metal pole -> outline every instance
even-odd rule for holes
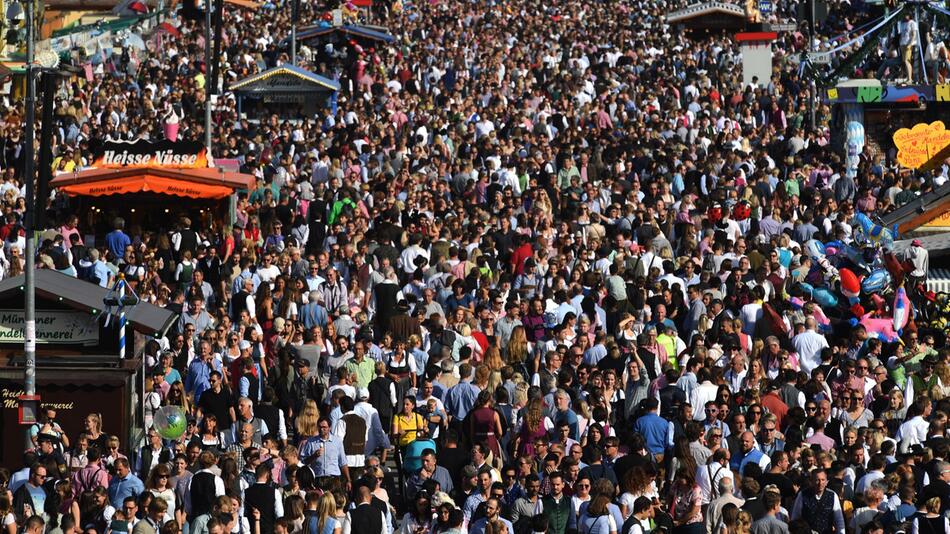
[[[299,14],[299,0],[292,0],[291,27],[291,64],[295,66],[297,65],[297,21]]]
[[[118,288],[119,310],[118,324],[119,344],[119,356],[120,360],[124,360],[126,355],[126,314],[124,306],[125,288],[124,274],[120,273],[119,275]]]
[[[809,40],[808,49],[813,52],[816,51],[815,42],[815,35],[817,34],[816,25],[816,0],[808,0],[809,20]],[[816,129],[816,110],[817,88],[816,82],[813,78],[809,84],[809,125],[811,130]]]
[[[210,0],[205,0],[205,78],[206,88],[205,130],[205,144],[207,156],[212,157],[212,111],[211,107],[212,87],[213,82],[210,77],[211,76],[212,52],[211,40],[212,32],[212,8]]]
[[[35,321],[35,247],[33,222],[37,206],[34,190],[34,182],[35,88],[33,76],[34,50],[33,20],[34,0],[28,0],[25,11],[26,39],[27,50],[25,70],[26,86],[25,119],[26,125],[24,141],[25,146],[24,161],[24,174],[27,208],[24,219],[26,237],[25,254],[24,338],[25,374],[24,390],[26,395],[35,395],[36,334]],[[28,426],[26,436],[27,447],[33,447]]]

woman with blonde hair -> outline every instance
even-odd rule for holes
[[[178,406],[182,408],[186,414],[191,414],[191,407],[182,382],[178,381],[173,384],[172,385],[167,396],[166,396],[164,404],[171,406]]]
[[[316,518],[317,523],[315,532],[318,534],[341,534],[343,528],[336,518],[337,514],[337,505],[336,500],[331,492],[325,492],[318,498]]]
[[[512,331],[508,344],[504,349],[505,360],[513,368],[516,373],[520,373],[526,380],[530,375],[525,363],[528,359],[531,351],[531,346],[527,339],[525,326],[517,325]]]
[[[530,386],[521,376],[516,374],[513,378],[515,385],[514,391],[513,406],[518,409],[522,408],[527,405],[528,400],[527,393]]]
[[[298,439],[298,445],[299,447],[302,443],[318,434],[318,428],[319,410],[315,401],[309,398],[305,404],[303,409],[296,419],[296,436]]]
[[[766,377],[761,358],[757,357],[754,354],[750,361],[749,368],[742,384],[742,390],[747,391],[758,391],[761,383]],[[760,343],[760,340],[756,340],[756,344]]]
[[[884,422],[887,427],[889,435],[893,435],[906,417],[908,407],[906,405],[903,393],[899,388],[895,387],[888,395],[888,407],[882,412],[880,417]]]
[[[504,382],[500,371],[498,370],[492,370],[489,375],[486,389],[491,392],[495,392],[498,387],[502,386],[503,382]]]
[[[575,409],[578,420],[578,435],[584,436],[587,427],[592,420],[590,406],[587,400],[577,399]]]
[[[940,514],[941,504],[941,497],[936,496],[927,500],[924,504],[924,512],[918,511],[913,518],[911,533],[916,534],[943,533],[950,532],[950,524],[946,516]],[[918,509],[920,508],[918,503]]]
[[[936,381],[930,392],[930,396],[933,401],[939,401],[950,396],[950,367],[945,360],[938,362],[934,370],[934,374],[936,377]]]
[[[542,397],[536,397],[529,401],[524,411],[525,414],[520,427],[514,439],[513,448],[516,452],[518,456],[525,456],[532,457],[535,453],[534,448],[534,444],[537,439],[546,437],[551,429],[553,429],[553,423],[544,413],[544,402]]]
[[[734,530],[732,530],[730,534],[749,534],[751,531],[752,517],[750,513],[744,510],[740,510],[737,516]]]
[[[500,349],[494,343],[486,349],[483,364],[493,371],[498,371],[506,364],[502,358]]]
[[[388,505],[390,505],[390,497],[387,490],[384,488],[382,483],[385,477],[384,473],[380,467],[375,467],[370,470],[370,474],[376,479],[378,483],[376,488],[373,492],[374,496]]]
[[[85,427],[84,431],[88,439],[89,447],[96,446],[105,455],[108,450],[108,446],[109,436],[102,431],[103,423],[101,414],[97,413],[90,413],[84,420]]]

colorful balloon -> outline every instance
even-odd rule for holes
[[[846,297],[851,298],[857,297],[860,293],[861,289],[861,285],[860,281],[853,271],[847,268],[841,268],[839,272],[841,287],[841,291]]]
[[[890,231],[881,225],[875,223],[863,213],[859,213],[854,217],[860,228],[861,232],[866,239],[871,243],[889,248],[893,243],[893,238]]]
[[[898,288],[895,296],[893,312],[893,326],[894,330],[900,332],[907,324],[910,318],[912,309],[912,305],[903,286]]]
[[[828,307],[836,307],[838,303],[838,300],[836,295],[828,289],[824,287],[817,287],[812,292],[812,299],[821,306]]]
[[[183,409],[178,406],[170,405],[159,408],[154,415],[153,425],[159,435],[166,439],[175,440],[179,438],[185,433],[187,424],[187,418]]]
[[[862,291],[866,294],[872,294],[881,292],[891,284],[891,275],[884,269],[877,269],[873,271],[862,281],[861,286]]]
[[[812,260],[818,262],[822,258],[826,256],[825,246],[818,240],[813,239],[805,242],[805,249]]]
[[[883,255],[883,259],[885,267],[892,277],[894,285],[899,285],[903,282],[906,272],[903,265],[893,252],[888,252]]]
[[[893,320],[890,318],[873,318],[871,314],[867,314],[862,317],[860,321],[852,320],[858,322],[865,327],[869,335],[876,337],[882,341],[889,343],[899,341],[899,336],[897,332],[893,327]]]

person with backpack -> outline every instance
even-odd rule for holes
[[[646,534],[650,532],[654,529],[653,519],[655,514],[653,501],[647,497],[641,496],[634,502],[632,514],[625,521],[620,530],[619,534]]]
[[[74,473],[72,480],[76,495],[81,495],[86,492],[91,491],[98,487],[108,487],[110,479],[107,469],[102,465],[100,449],[96,446],[90,446],[86,454],[88,462],[86,466]]]
[[[348,396],[343,396],[340,400],[340,408],[344,415],[334,424],[333,434],[339,437],[342,441],[348,467],[357,477],[361,475],[365,465],[365,447],[368,440],[368,427],[367,422],[361,415],[354,411],[354,400]]]

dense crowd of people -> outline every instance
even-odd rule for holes
[[[890,153],[863,152],[853,177],[832,140],[832,110],[819,104],[814,127],[808,124],[807,82],[786,58],[808,45],[798,32],[780,37],[775,74],[758,87],[743,86],[737,45],[726,35],[691,36],[663,21],[681,2],[395,2],[372,8],[397,39],[393,44],[343,41],[300,47],[300,65],[341,81],[341,95],[319,116],[286,120],[253,105],[239,118],[231,83],[291,59],[281,43],[289,24],[287,5],[225,10],[220,80],[207,79],[202,28],[174,17],[177,36],[149,39],[146,50],[123,46],[91,56],[92,73],[61,86],[54,105],[53,170],[66,173],[89,166],[102,139],[162,139],[169,116],[179,121],[180,138],[202,140],[206,83],[221,88],[213,103],[213,157],[238,159],[257,186],[238,194],[233,224],[176,201],[167,218],[140,218],[127,211],[77,210],[69,196],[53,191],[36,264],[109,288],[120,274],[143,299],[181,317],[168,333],[145,344],[144,438],[131,444],[108,432],[120,424],[89,413],[80,435],[66,435],[52,409],[45,410],[20,471],[0,473],[3,533],[204,533],[605,534],[943,533],[950,517],[950,357],[943,332],[911,317],[894,339],[867,325],[863,309],[888,322],[897,313],[894,293],[905,290],[916,307],[927,305],[928,253],[915,242],[881,290],[844,296],[838,269],[871,275],[884,254],[856,220],[858,213],[876,217],[942,185],[948,168],[921,175],[903,173]],[[3,277],[23,271],[22,102],[5,102],[3,117]],[[832,2],[823,37],[854,28],[869,17],[869,7]],[[164,406],[181,407],[188,427],[179,439],[165,439],[152,424]],[[833,242],[864,254],[814,254],[812,242]],[[301,20],[323,21],[323,5],[305,3]],[[877,60],[896,53],[900,39],[880,42]],[[840,305],[819,304],[817,288],[840,296]],[[795,4],[776,2],[776,17],[794,12]]]

